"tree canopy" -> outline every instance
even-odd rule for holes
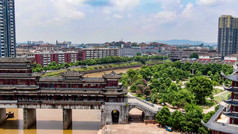
[[[213,90],[213,86],[212,82],[209,78],[202,76],[197,76],[192,78],[189,80],[191,81],[186,84],[187,89],[188,89],[193,93],[198,104],[204,104],[206,100],[206,97],[210,96],[211,95],[212,95]]]
[[[192,53],[189,58],[194,58],[198,59],[199,57],[200,56],[196,53]]]

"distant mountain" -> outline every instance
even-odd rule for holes
[[[152,42],[165,43],[165,44],[174,45],[182,45],[186,44],[193,45],[199,45],[203,43],[204,45],[217,46],[217,43],[207,43],[202,41],[198,41],[186,40],[158,40],[154,41],[150,41]]]

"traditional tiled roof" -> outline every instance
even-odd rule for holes
[[[30,63],[30,61],[26,58],[0,58],[0,63]]]
[[[227,99],[229,100],[223,100],[225,103],[233,105],[238,106],[238,100],[236,99],[230,100],[232,99]]]
[[[223,114],[229,117],[238,119],[238,113],[236,112],[230,113],[232,112],[223,112]]]
[[[86,84],[87,82],[90,83],[92,82],[97,83],[97,82],[100,83],[104,82],[106,81],[102,78],[94,78],[87,77],[83,78],[83,80]]]
[[[7,78],[11,77],[9,78],[30,78],[39,76],[39,73],[38,75],[36,74],[32,75],[32,73],[0,73],[0,77],[4,78],[8,77]]]
[[[219,118],[223,111],[226,107],[224,105],[220,105],[219,109],[217,111],[207,123],[204,123],[202,120],[202,124],[208,128],[216,131],[227,133],[233,134],[237,134],[238,126],[238,125],[233,125],[226,123],[221,123],[217,122],[218,117]]]
[[[238,75],[233,75],[235,74],[227,76],[222,72],[221,71],[221,75],[225,78],[232,81],[238,82]]]
[[[68,77],[82,77],[84,74],[85,73],[73,71],[68,71],[64,73],[63,76]]]
[[[107,74],[105,73],[103,76],[103,78],[110,79],[119,79],[123,76],[119,75],[113,71],[111,73]]]
[[[63,77],[43,77],[39,79],[39,82],[54,82],[63,81]]]
[[[9,90],[17,90],[21,91],[22,89],[22,91],[26,90],[27,91],[38,90],[39,88],[39,86],[35,85],[29,85],[31,86],[27,85],[13,85],[15,86],[11,85],[10,86],[6,85],[0,85],[0,90],[8,91]]]
[[[224,89],[230,92],[238,92],[238,87],[227,87],[223,84]]]
[[[104,92],[106,91],[101,91],[100,94],[107,95],[124,95],[128,93],[128,91],[126,90],[124,90],[119,92],[117,91],[108,91]]]

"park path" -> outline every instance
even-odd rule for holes
[[[214,97],[219,96],[227,92],[228,91],[224,91],[220,93],[214,95]]]
[[[215,107],[220,104],[217,104],[208,109],[203,109],[203,113],[205,113],[205,114],[211,111],[215,111]],[[220,96],[225,93],[229,91],[224,91],[218,94],[214,95],[214,97],[219,96]],[[221,103],[223,103],[222,101]]]

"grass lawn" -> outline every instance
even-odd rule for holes
[[[225,92],[227,93],[223,93],[222,95],[214,97],[214,100],[219,103],[219,102],[223,101],[222,96],[224,99],[228,99],[228,97],[230,94],[230,92]]]
[[[215,101],[210,100],[206,100],[206,104],[204,106],[203,104],[203,109],[207,109],[215,105],[216,105]]]
[[[132,95],[143,100],[145,100],[145,97],[143,95],[141,96],[136,95],[135,93],[131,93]]]
[[[226,92],[222,94],[213,98],[215,99],[213,101],[211,100],[206,100],[206,104],[204,105],[203,106],[204,109],[207,109],[221,102],[222,101],[224,100],[221,98],[228,99],[228,97],[230,94],[230,92]],[[217,94],[223,91],[225,90],[217,89]],[[215,94],[215,91],[214,92]]]
[[[40,77],[54,77],[58,76],[62,73],[66,72],[66,70],[62,70],[58,71],[52,72],[47,73]]]
[[[214,95],[218,94],[224,91],[223,89],[214,89],[212,93]]]

